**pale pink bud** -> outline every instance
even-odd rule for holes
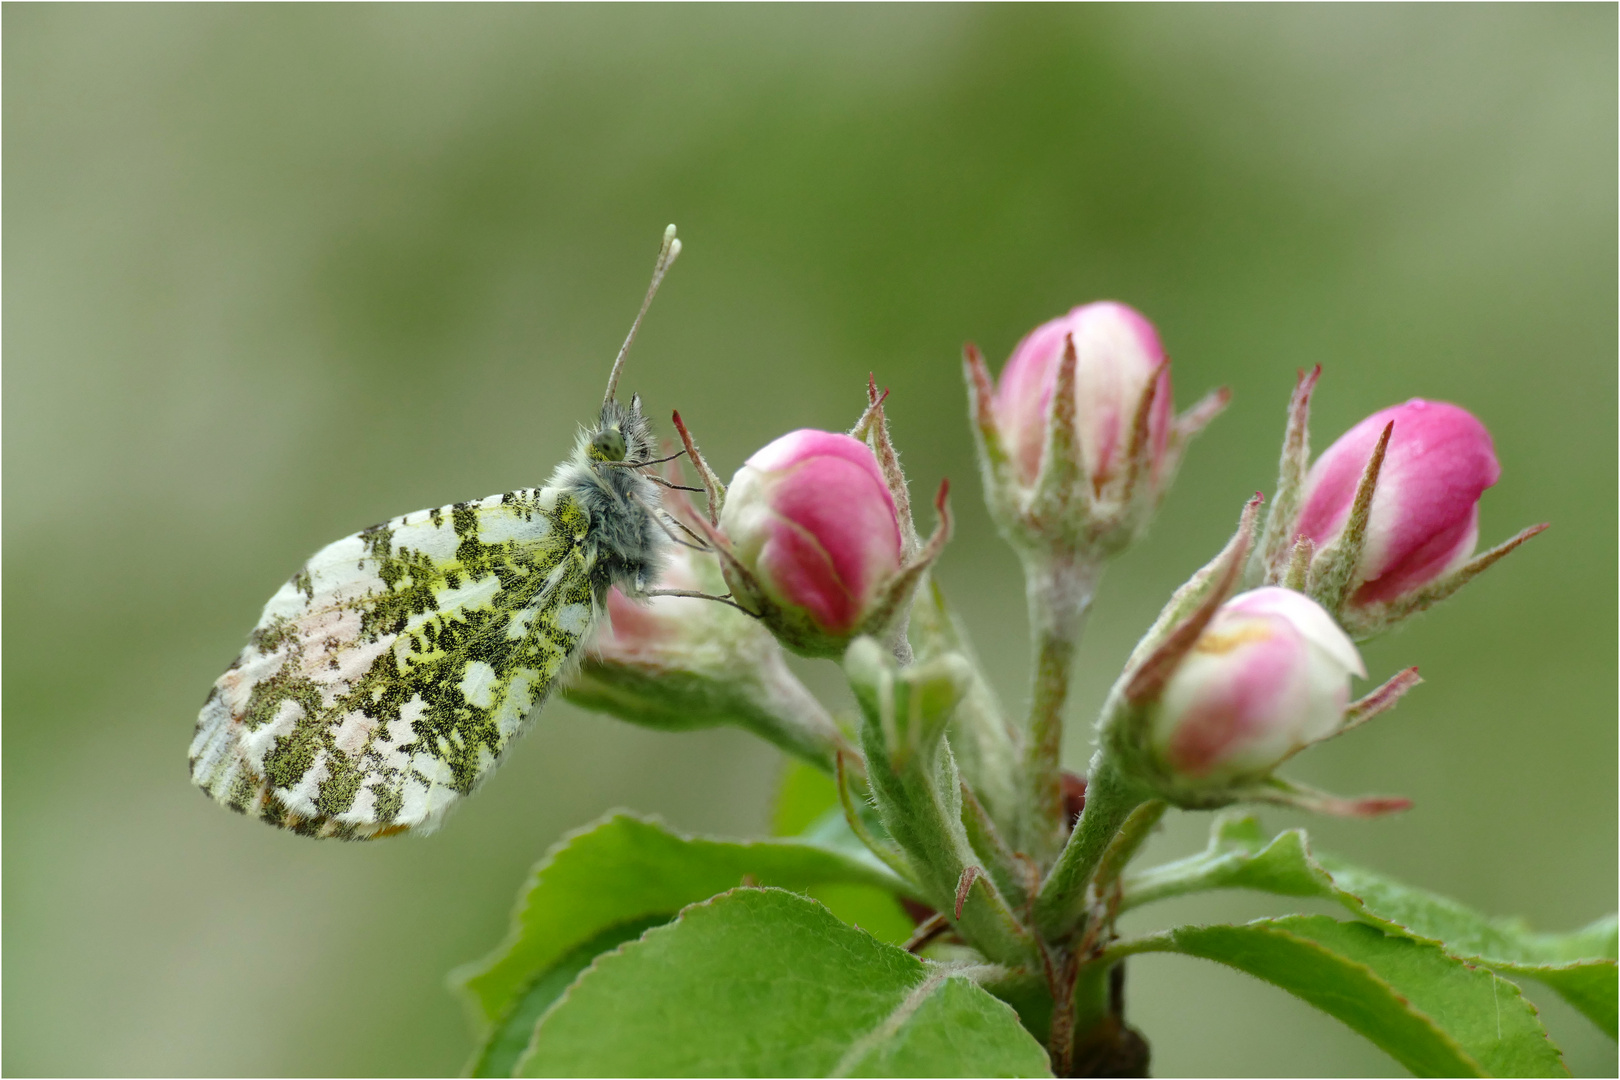
[[[1302,594],[1278,587],[1265,587],[1235,596],[1222,605],[1166,683],[1153,718],[1151,736],[1155,752],[1168,770],[1184,780],[1218,783],[1263,776],[1297,750],[1338,731],[1350,701],[1350,675],[1365,677],[1365,669],[1354,645],[1324,608]]]
[[[656,667],[669,658],[684,659],[691,646],[711,637],[710,621],[729,617],[726,612],[711,601],[694,597],[656,596],[644,602],[632,601],[616,587],[609,589],[606,606],[609,618],[599,625],[592,651],[596,658],[611,663]],[[698,578],[686,550],[677,550],[659,576],[658,589],[703,592],[712,586]]]
[[[1474,552],[1478,536],[1478,502],[1483,492],[1497,481],[1500,471],[1489,432],[1476,417],[1454,404],[1414,399],[1368,416],[1330,446],[1311,467],[1305,483],[1296,531],[1310,539],[1319,551],[1337,538],[1346,523],[1362,473],[1386,424],[1394,424],[1370,508],[1366,536],[1349,601],[1350,607],[1392,600],[1415,591],[1466,562]]]
[[[833,636],[852,634],[869,613],[882,588],[902,566],[902,538],[895,503],[871,449],[864,442],[847,435],[802,428],[777,439],[750,457],[729,486],[719,521],[736,561],[754,580],[736,581],[728,562],[727,579],[739,595],[757,587],[779,609],[806,617],[817,630]]]
[[[735,608],[705,598],[657,595],[638,603],[613,587],[607,597],[608,618],[601,623],[580,668],[570,676],[565,691],[573,703],[659,730],[676,731],[731,723],[751,730],[785,749],[831,769],[844,740],[833,721],[786,666],[782,650],[766,628]],[[724,588],[715,558],[678,547],[670,556],[658,582],[658,588],[712,594]]]
[[[1102,301],[1076,307],[1067,314],[1035,328],[1018,344],[1000,377],[994,401],[994,414],[1019,478],[1026,486],[1034,483],[1042,464],[1048,413],[1066,338],[1072,336],[1076,353],[1076,427],[1085,474],[1099,493],[1127,465],[1136,414],[1147,386],[1166,358],[1156,330],[1143,315],[1123,303]],[[1173,422],[1170,380],[1167,368],[1161,373],[1148,421],[1148,440],[1155,482]]]

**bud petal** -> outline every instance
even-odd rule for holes
[[[838,751],[847,745],[833,720],[787,666],[782,649],[766,628],[733,607],[703,598],[659,595],[646,602],[633,601],[614,587],[607,596],[608,616],[564,691],[572,703],[648,727],[672,731],[731,724],[750,730],[790,752],[831,770]],[[678,547],[669,558],[659,583],[661,588],[697,592],[719,590],[722,576],[713,558]]]
[[[865,443],[848,435],[805,429],[781,437],[751,456],[730,484],[719,525],[730,547],[724,573],[735,595],[746,604],[754,596],[805,626],[805,636],[838,640],[836,649],[815,647],[810,651],[837,654],[878,602],[885,584],[902,568],[902,532],[895,503],[873,452]]]
[[[1344,529],[1362,472],[1386,424],[1395,423],[1373,497],[1362,552],[1346,607],[1355,608],[1390,601],[1414,592],[1468,561],[1478,539],[1478,502],[1483,492],[1497,481],[1500,471],[1489,432],[1475,416],[1453,404],[1415,399],[1365,418],[1320,455],[1306,478],[1295,535],[1308,537],[1319,551],[1331,544]]]
[[[1106,301],[1083,305],[1035,329],[1020,342],[1001,375],[994,402],[994,412],[1018,477],[1025,486],[1033,485],[1041,470],[1047,422],[1058,367],[1068,338],[1072,338],[1077,358],[1075,385],[1076,422],[1083,468],[1094,490],[1100,492],[1126,466],[1137,408],[1156,372],[1160,372],[1148,419],[1149,456],[1156,475],[1171,429],[1171,391],[1163,347],[1153,325],[1137,311],[1121,303]]]
[[[1297,632],[1319,650],[1355,676],[1365,679],[1367,674],[1358,650],[1325,609],[1301,594],[1284,588],[1267,587],[1253,590],[1232,598],[1224,607],[1226,611],[1251,615],[1276,615],[1288,620]]]
[[[1281,588],[1269,587],[1238,595],[1222,605],[1167,682],[1151,722],[1150,738],[1153,750],[1167,772],[1180,780],[1203,785],[1260,777],[1306,745],[1334,734],[1342,723],[1349,700],[1350,675],[1366,675],[1357,650],[1324,609],[1305,596]]]

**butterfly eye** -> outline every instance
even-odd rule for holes
[[[616,427],[609,427],[598,431],[593,437],[591,442],[592,456],[601,460],[614,461],[624,461],[626,454],[626,443],[622,432]]]

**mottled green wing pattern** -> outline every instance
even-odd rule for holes
[[[449,807],[492,769],[528,717],[546,698],[598,618],[605,582],[597,582],[587,514],[570,496],[549,488],[523,490],[399,517],[331,544],[318,553],[270,600],[245,649],[208,694],[190,752],[193,780],[221,804],[303,834],[361,839],[436,827]]]

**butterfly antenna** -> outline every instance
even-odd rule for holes
[[[677,258],[682,248],[681,242],[676,236],[676,225],[670,224],[665,230],[660,251],[646,296],[612,367],[603,404],[614,401],[616,388],[624,362],[646,313],[667,271]]]

